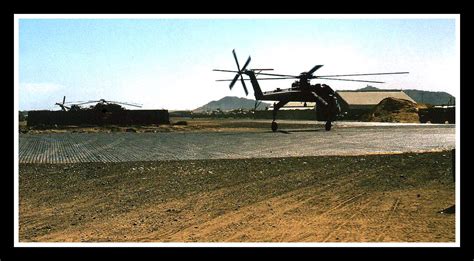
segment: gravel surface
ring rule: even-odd
[[[52,164],[19,164],[19,238],[21,242],[455,242],[455,215],[440,214],[439,211],[452,206],[455,201],[455,188],[453,180],[453,154],[449,151],[428,153],[408,153],[392,155],[337,156],[205,160],[181,160],[142,162]]]

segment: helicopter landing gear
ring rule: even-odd
[[[330,131],[332,126],[331,121],[327,121],[325,125],[325,129],[326,131]]]
[[[273,132],[276,132],[278,128],[278,126],[277,122],[273,121],[272,120],[271,128]]]
[[[273,132],[276,132],[278,128],[278,125],[275,120],[276,120],[277,111],[281,108],[290,101],[288,100],[282,100],[277,103],[274,103],[273,114],[273,119],[271,127]]]

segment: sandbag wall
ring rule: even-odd
[[[105,112],[94,110],[85,110],[83,111],[29,111],[28,116],[27,125],[30,126],[77,125],[75,126],[84,125],[139,125],[162,124],[169,124],[169,114],[167,110],[126,110],[109,112]]]

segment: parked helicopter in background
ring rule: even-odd
[[[108,110],[112,109],[114,110],[123,109],[121,105],[123,105],[141,108],[142,106],[143,105],[133,103],[129,103],[114,101],[109,101],[104,99],[87,101],[66,102],[66,96],[64,96],[63,99],[62,103],[55,103],[55,105],[58,105],[61,109],[63,111],[77,111],[87,109],[91,109]],[[89,107],[89,108],[80,107],[88,104],[96,104],[94,105]]]
[[[238,71],[232,70],[214,69],[212,71],[237,73],[233,79],[216,80],[219,81],[230,81],[230,90],[239,78],[247,96],[248,92],[245,82],[247,80],[251,82],[256,100],[277,101],[274,105],[273,112],[273,120],[271,126],[273,132],[277,131],[278,127],[276,120],[278,110],[290,101],[303,102],[316,102],[315,108],[318,121],[325,121],[325,130],[330,131],[333,122],[341,111],[335,92],[329,85],[318,83],[311,86],[310,80],[314,79],[331,80],[348,81],[372,83],[384,83],[379,81],[360,80],[339,78],[334,77],[358,76],[377,75],[406,74],[409,72],[396,72],[374,73],[354,74],[332,75],[317,76],[313,74],[324,65],[316,65],[307,72],[303,72],[298,75],[293,75],[266,73],[261,71],[273,69],[247,69],[252,57],[249,57],[241,69],[236,54],[235,49],[232,51],[237,67]],[[297,79],[292,83],[291,88],[285,89],[278,88],[272,91],[262,92],[258,80],[280,80],[282,79]],[[257,78],[258,75],[271,76],[273,77]],[[244,80],[244,74],[250,78]]]

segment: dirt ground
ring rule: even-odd
[[[188,118],[172,117],[169,124],[140,126],[142,125],[126,126],[117,126],[113,125],[101,126],[53,126],[39,127],[41,126],[28,127],[26,122],[19,122],[19,129],[20,133],[27,134],[68,133],[106,133],[129,132],[143,133],[178,132],[230,132],[251,132],[263,129],[270,130],[271,120],[234,119],[206,118]],[[306,122],[300,121],[284,122],[286,121],[279,121],[279,126],[285,128],[307,128],[309,126],[316,126],[322,130],[324,127],[324,122],[311,121],[311,125]]]
[[[202,119],[180,118],[170,118],[170,124],[152,125],[141,126],[143,125],[123,126],[110,125],[104,126],[47,126],[43,127],[39,126],[28,127],[26,122],[19,122],[19,131],[24,134],[67,133],[67,132],[80,133],[105,133],[128,132],[146,133],[151,132],[155,133],[160,132],[170,132],[209,131],[213,132],[218,131],[236,131],[240,132],[253,130],[264,127],[263,124],[254,124],[243,122],[240,120],[212,119]],[[264,128],[269,128],[270,123],[266,123]],[[306,124],[300,124],[297,126],[306,126]]]
[[[455,200],[451,152],[358,156],[335,156],[217,160],[196,160],[108,163],[48,164],[19,164],[19,242],[308,242],[455,242],[455,216],[437,212],[453,205]]]

